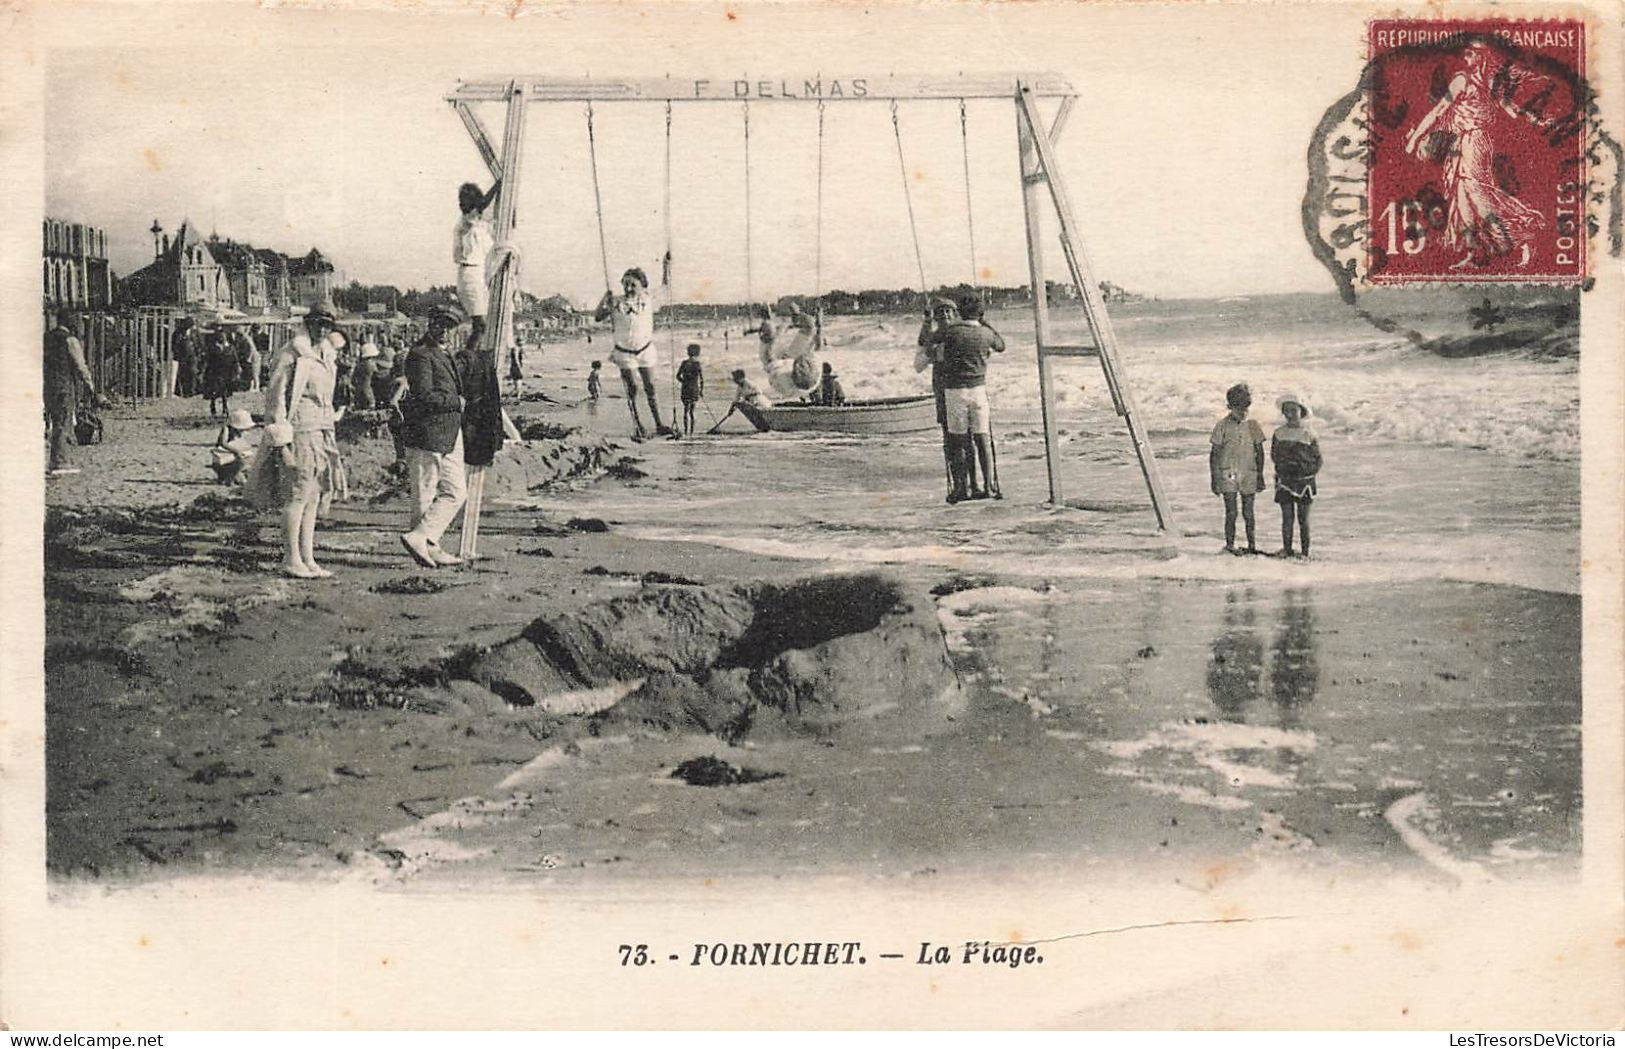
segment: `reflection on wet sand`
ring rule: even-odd
[[[1278,630],[1272,647],[1271,668],[1271,690],[1281,728],[1297,728],[1301,723],[1302,708],[1314,699],[1319,685],[1319,673],[1315,615],[1311,592],[1305,589],[1290,589],[1285,592],[1279,611]]]
[[[1260,694],[1263,660],[1263,646],[1256,630],[1255,592],[1249,587],[1239,592],[1233,589],[1226,592],[1222,620],[1222,632],[1213,639],[1206,677],[1207,693],[1225,721],[1245,722],[1245,708]]]

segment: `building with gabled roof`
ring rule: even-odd
[[[152,263],[132,274],[120,284],[119,299],[127,305],[179,306],[200,306],[217,309],[232,306],[232,297],[225,270],[215,258],[209,246],[188,221],[183,221],[173,239],[164,234],[156,219],[151,231],[154,236],[155,257]]]

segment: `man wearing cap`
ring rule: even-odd
[[[439,548],[439,540],[464,504],[466,496],[462,430],[463,411],[466,405],[460,372],[447,347],[447,335],[463,322],[460,312],[439,305],[430,310],[427,335],[410,350],[405,365],[407,392],[401,404],[402,417],[401,434],[406,453],[407,471],[413,487],[414,509],[412,528],[399,536],[402,545],[420,565],[431,568],[462,563],[460,558]]]
[[[613,327],[614,347],[612,359],[620,370],[637,438],[648,435],[639,415],[637,404],[639,377],[652,417],[656,433],[665,436],[675,436],[674,432],[661,421],[653,374],[660,365],[658,349],[655,344],[655,306],[648,290],[648,278],[640,268],[634,267],[624,273],[621,282],[623,293],[620,297],[607,290],[595,313],[595,320],[611,320]]]
[[[991,354],[1005,350],[1004,340],[985,320],[979,296],[968,294],[956,305],[947,302],[939,314],[935,326],[928,316],[919,339],[924,354],[935,364],[934,383],[941,383],[946,445],[952,488],[946,500],[951,503],[978,498],[1002,499],[992,447],[989,404],[986,391],[986,365]],[[974,475],[978,461],[982,472],[985,489],[975,488]]]

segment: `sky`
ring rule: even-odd
[[[1363,47],[1360,22],[1333,7],[1314,18],[1281,19],[1274,8],[1043,6],[888,7],[740,5],[642,7],[629,5],[382,15],[199,5],[175,28],[112,16],[45,55],[46,214],[107,228],[114,269],[124,275],[151,261],[153,219],[172,232],[186,219],[204,231],[299,255],[317,245],[348,279],[413,287],[450,283],[456,186],[489,177],[445,96],[459,79],[508,75],[765,77],[1051,71],[1067,76],[1080,96],[1057,153],[1097,277],[1161,298],[1329,290],[1329,280],[1307,249],[1299,221],[1309,139],[1322,112],[1357,83]],[[743,107],[722,103],[673,107],[669,215],[674,299],[697,302],[885,286],[951,283],[972,279],[971,228],[983,283],[1022,284],[1028,280],[1012,102],[988,100],[968,103],[970,211],[956,103],[906,102],[897,111],[921,251],[916,260],[891,115],[884,102],[830,104],[825,111],[821,224],[816,105],[803,102],[756,103],[750,107],[749,266]],[[518,203],[524,288],[590,303],[603,287],[584,105],[564,102],[531,105]],[[655,274],[667,243],[665,111],[658,103],[598,105],[595,126],[609,271],[640,264]],[[1048,277],[1067,279],[1059,252],[1049,246]],[[500,129],[501,106],[484,104],[482,119]]]

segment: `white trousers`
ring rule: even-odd
[[[426,537],[429,542],[437,544],[466,501],[466,484],[462,442],[459,434],[451,451],[443,454],[416,448],[406,448],[406,462],[414,493],[416,511],[411,530]]]

